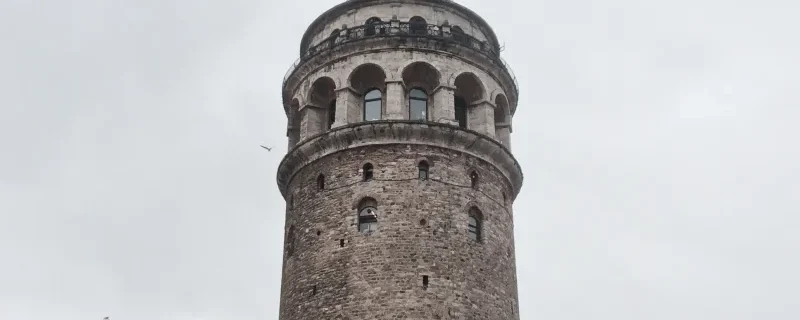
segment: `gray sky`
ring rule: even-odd
[[[4,0],[0,2],[0,274],[0,319],[157,320],[277,319],[284,205],[275,183],[276,167],[286,150],[285,121],[280,98],[281,77],[296,58],[302,31],[316,16],[339,1],[206,0]],[[799,319],[800,248],[798,196],[800,176],[798,75],[800,71],[799,3],[790,0],[554,1],[463,0],[463,4],[485,17],[506,47],[504,55],[518,76],[521,95],[511,142],[527,179],[515,206],[517,257],[522,319],[566,320],[715,319]],[[278,147],[269,154],[257,146],[262,143]]]

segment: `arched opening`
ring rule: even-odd
[[[458,42],[464,42],[466,38],[465,35],[464,31],[458,26],[452,26],[451,28],[451,32],[454,40]]]
[[[335,118],[335,109],[336,102],[335,91],[336,87],[334,81],[328,77],[323,77],[316,80],[312,85],[309,96],[309,102],[317,108],[307,111],[314,114],[314,118],[321,126],[321,133],[331,128],[332,125]]]
[[[287,257],[289,257],[293,256],[294,250],[294,249],[295,228],[293,224],[289,229],[287,234],[286,241],[286,251]]]
[[[427,34],[427,23],[425,19],[416,15],[409,20],[409,33],[416,35],[423,35]]]
[[[496,107],[494,111],[495,132],[495,136],[498,141],[505,146],[510,148],[510,118],[508,102],[505,96],[500,94],[495,97],[495,103]]]
[[[287,135],[289,139],[289,149],[291,149],[299,142],[300,138],[300,129],[302,117],[299,109],[300,105],[298,99],[293,99],[290,105],[290,112],[289,127],[287,131]]]
[[[386,29],[383,23],[380,18],[374,17],[370,17],[365,23],[365,36],[372,36],[378,34],[385,34]]]
[[[504,124],[507,122],[508,104],[507,100],[504,95],[500,94],[495,98],[495,102],[496,108],[494,114],[494,120],[495,124]]]
[[[456,88],[454,96],[454,100],[456,117],[460,127],[464,128],[468,128],[469,122],[468,123],[469,113],[469,106],[478,101],[483,99],[485,91],[483,85],[476,75],[472,73],[466,72],[456,77],[454,83]]]
[[[362,120],[367,121],[379,120],[382,118],[383,94],[386,89],[386,75],[382,68],[377,65],[371,63],[358,66],[352,73],[349,78],[350,86],[357,92],[363,95],[363,101]]]
[[[432,100],[429,93],[439,86],[440,82],[440,74],[436,68],[426,62],[414,62],[405,67],[402,72],[403,83],[407,88],[411,88],[408,93],[409,111],[409,120],[419,120],[423,121],[430,120],[431,104]]]
[[[362,169],[362,177],[364,182],[371,181],[373,178],[373,165],[369,163],[365,163]]]
[[[339,43],[340,39],[341,30],[339,29],[334,29],[331,34],[327,42],[329,48],[331,48],[335,46],[335,45]]]
[[[419,162],[418,167],[418,176],[420,180],[427,180],[429,176],[429,166],[428,162],[423,160]]]
[[[479,176],[477,172],[475,171],[471,171],[469,175],[471,188],[476,189],[478,189],[477,188],[479,181]]]
[[[468,215],[468,222],[467,229],[470,240],[477,242],[482,242],[483,231],[482,229],[483,219],[482,212],[476,207],[470,207]]]
[[[378,226],[378,206],[376,200],[368,197],[363,199],[359,202],[358,209],[358,224],[359,232],[367,234],[371,233],[377,230]]]
[[[324,190],[325,188],[325,177],[323,174],[319,174],[317,178],[317,186],[319,190]]]

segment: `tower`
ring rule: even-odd
[[[513,75],[500,56],[500,45],[490,26],[476,13],[450,0],[349,0],[330,9],[313,21],[302,38],[299,59],[285,75],[282,93],[288,124],[289,151],[277,169],[278,186],[287,203],[280,313],[281,320],[340,319],[519,319],[514,249],[512,203],[522,185],[522,170],[510,151],[511,122],[519,92]]]

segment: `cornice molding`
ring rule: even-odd
[[[476,157],[492,165],[502,173],[513,190],[512,198],[518,194],[522,186],[523,174],[520,165],[509,150],[493,138],[471,130],[464,129],[451,125],[439,123],[402,120],[382,120],[345,125],[303,140],[287,153],[278,167],[277,180],[280,191],[286,198],[289,183],[302,168],[320,159],[342,151],[375,145],[412,144],[446,148]]]

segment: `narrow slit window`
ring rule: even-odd
[[[327,128],[325,128],[329,130],[332,128],[335,121],[336,113],[336,108],[337,100],[335,99],[330,102],[330,104],[328,108],[328,117]]]
[[[470,178],[471,188],[476,189],[477,189],[478,184],[479,180],[479,176],[476,171],[472,171],[470,174]]]
[[[289,229],[286,239],[286,252],[288,257],[289,257],[293,256],[294,250],[295,227],[292,225]]]
[[[482,242],[482,214],[479,209],[474,207],[470,209],[468,219],[468,224],[467,229],[470,240],[477,242]]]
[[[420,180],[427,180],[429,176],[429,166],[427,162],[425,161],[421,161],[418,165],[418,169],[419,173],[418,176]]]
[[[320,174],[317,178],[317,186],[319,190],[324,190],[325,188],[325,176],[322,174]]]
[[[363,181],[371,181],[373,178],[373,165],[369,163],[368,163],[363,166]]]
[[[455,96],[455,117],[459,127],[466,129],[467,127],[467,104],[465,99],[461,97]]]
[[[423,289],[427,289],[429,284],[429,277],[426,275],[425,274],[422,278],[422,283]]]

